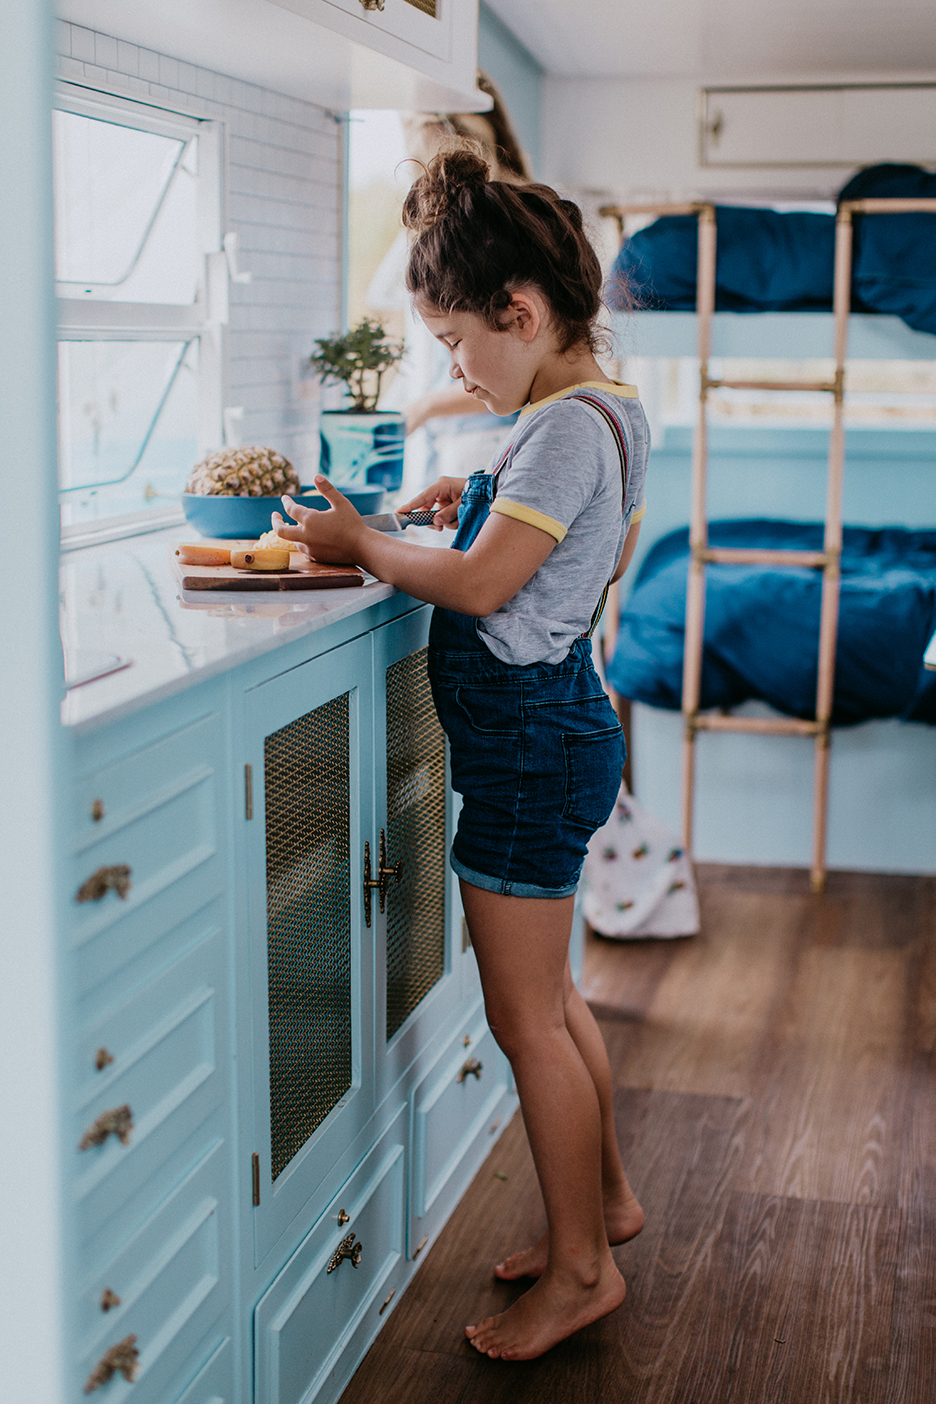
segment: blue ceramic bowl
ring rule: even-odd
[[[271,528],[272,513],[277,510],[285,515],[280,497],[266,496],[241,497],[235,496],[205,495],[182,493],[182,505],[186,519],[203,537],[227,539],[256,539]],[[341,489],[361,514],[379,513],[383,504],[384,490],[381,486]],[[321,510],[328,506],[326,499],[314,489],[303,488],[293,497],[296,502],[308,508]]]

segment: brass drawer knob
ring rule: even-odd
[[[468,1076],[473,1076],[480,1081],[482,1075],[483,1065],[480,1061],[474,1058],[469,1058],[462,1067],[458,1074],[456,1081],[462,1084]]]
[[[121,1106],[101,1114],[89,1129],[85,1133],[79,1144],[79,1149],[83,1150],[103,1144],[111,1134],[115,1135],[124,1146],[130,1143],[130,1133],[134,1127],[132,1111],[128,1103]]]
[[[385,0],[360,0],[361,4],[365,11],[384,10]]]
[[[338,1211],[337,1220],[339,1227],[343,1226],[350,1221],[350,1215],[342,1208]]]
[[[352,1233],[342,1240],[330,1261],[327,1268],[329,1274],[336,1270],[345,1259],[349,1259],[355,1269],[359,1266],[361,1259],[363,1246],[360,1241],[355,1242],[355,1234]]]
[[[111,1380],[116,1373],[120,1373],[127,1382],[134,1383],[138,1366],[139,1352],[136,1347],[137,1335],[131,1334],[110,1348],[102,1357],[90,1375],[84,1387],[84,1394],[90,1394]]]
[[[121,1298],[109,1288],[105,1288],[102,1293],[100,1301],[101,1310],[105,1313],[117,1307],[121,1304]]]
[[[109,890],[115,890],[124,901],[131,887],[131,868],[124,864],[100,868],[86,880],[78,890],[75,900],[79,903],[101,900]]]
[[[102,1046],[97,1051],[94,1058],[94,1066],[98,1071],[102,1071],[108,1066],[114,1063],[114,1057],[107,1048]]]

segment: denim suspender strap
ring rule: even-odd
[[[627,477],[627,454],[626,443],[620,425],[616,419],[598,398],[582,393],[577,393],[566,398],[581,400],[599,412],[610,428],[615,440],[619,455],[622,481],[622,515],[626,499]],[[594,610],[588,631],[579,638],[591,638],[600,620],[612,581],[609,579]]]

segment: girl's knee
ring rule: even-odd
[[[528,1011],[505,1007],[493,1008],[488,1002],[486,1009],[488,1023],[497,1044],[511,1062],[527,1053],[537,1049],[557,1036],[566,1033],[564,1013],[561,1009],[552,1017],[532,1014]]]

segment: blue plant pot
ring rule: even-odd
[[[320,421],[321,454],[320,469],[340,489],[353,486],[377,486],[391,492],[397,490],[402,483],[405,426],[403,416],[397,412],[379,411],[368,413],[324,411]]]

